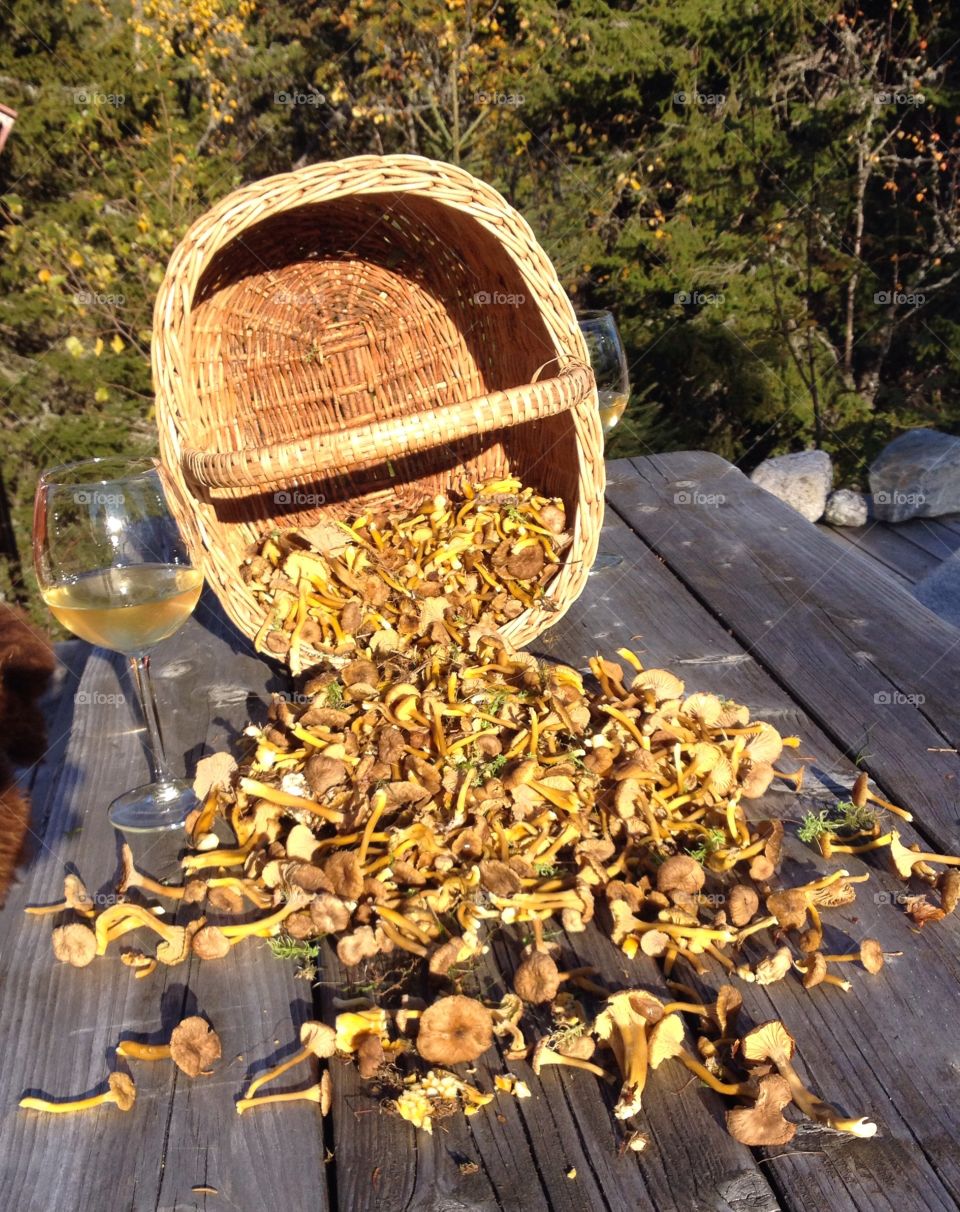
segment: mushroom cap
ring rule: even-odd
[[[159,961],[165,964],[172,965],[182,962],[189,952],[191,944],[191,937],[187,932],[186,927],[174,926],[164,927],[166,935],[156,947],[156,956]]]
[[[361,1078],[372,1079],[383,1065],[386,1058],[382,1042],[378,1034],[368,1032],[360,1041],[356,1051],[358,1070]]]
[[[498,860],[484,860],[479,865],[480,880],[483,887],[491,893],[502,896],[511,896],[522,891],[522,884],[520,876],[505,863]]]
[[[341,850],[327,857],[321,865],[324,873],[332,883],[334,892],[346,900],[358,900],[363,891],[363,874],[356,852],[345,850]]]
[[[960,900],[960,871],[954,868],[941,873],[937,884],[942,902],[940,906],[945,916],[951,914]]]
[[[654,1025],[650,1032],[648,1042],[648,1063],[651,1069],[656,1069],[664,1061],[677,1056],[682,1049],[684,1034],[684,1027],[680,1014],[672,1013],[667,1015]]]
[[[653,668],[644,670],[636,675],[631,684],[631,691],[651,692],[657,702],[669,699],[680,699],[684,693],[684,683],[671,672],[664,669]]]
[[[310,903],[309,912],[317,933],[338,934],[347,929],[350,923],[350,911],[342,899],[332,894],[323,892],[315,896]]]
[[[595,1041],[588,1033],[577,1036],[571,1036],[565,1039],[558,1040],[554,1045],[556,1051],[566,1057],[590,1060],[594,1054],[596,1049]]]
[[[64,899],[69,908],[85,912],[93,909],[93,902],[81,878],[73,873],[68,873],[64,879]]]
[[[477,1000],[460,995],[452,995],[438,1000],[426,1009],[421,1017],[416,1044],[418,1053],[429,1062],[439,1064],[453,1064],[475,1060],[493,1044],[493,1023],[490,1011]]]
[[[172,1032],[170,1042],[170,1051],[172,1059],[179,1069],[191,1077],[209,1074],[211,1065],[221,1057],[221,1042],[218,1035],[201,1016],[190,1016],[179,1023]]]
[[[876,974],[884,967],[885,957],[880,941],[872,938],[867,938],[862,941],[859,952],[862,965],[870,974]]]
[[[216,926],[204,926],[194,936],[192,942],[193,953],[203,960],[212,960],[225,957],[231,949],[231,943],[225,934]]]
[[[756,1101],[752,1106],[733,1109],[726,1113],[727,1128],[734,1139],[747,1146],[769,1146],[786,1144],[795,1136],[796,1124],[785,1119],[780,1112],[791,1100],[790,1087],[786,1080],[778,1074],[771,1074],[761,1079]]]
[[[78,968],[87,966],[95,958],[97,947],[96,936],[93,930],[80,922],[54,928],[51,938],[53,951],[57,959]]]
[[[791,969],[793,961],[790,949],[785,946],[763,958],[756,966],[754,972],[754,980],[756,984],[765,985],[775,983],[783,979]]]
[[[665,860],[658,868],[656,882],[658,890],[668,895],[679,892],[690,894],[696,894],[702,889],[705,881],[705,873],[699,862],[689,855],[675,855]]]
[[[809,989],[822,983],[827,973],[827,963],[822,953],[818,951],[808,955],[802,980],[803,987]]]
[[[750,764],[749,768],[741,781],[741,793],[746,798],[758,798],[764,794],[771,784],[776,774],[775,770],[770,763],[754,759]]]
[[[643,954],[652,957],[661,957],[673,941],[669,935],[662,931],[654,929],[645,931],[640,936],[640,948]]]
[[[310,828],[303,824],[297,823],[290,829],[284,844],[288,859],[298,860],[309,864],[318,846],[318,840]]]
[[[552,1001],[556,996],[561,980],[559,969],[551,956],[542,952],[534,952],[523,960],[514,973],[513,988],[523,1001],[533,1004],[540,1004]]]
[[[766,899],[766,906],[768,913],[775,917],[780,927],[785,930],[802,929],[806,924],[808,909],[808,903],[806,895],[800,888],[791,888],[772,893]]]
[[[332,1056],[336,1050],[336,1030],[332,1027],[317,1020],[306,1020],[300,1027],[300,1041],[302,1046],[307,1049],[315,1056],[322,1059]]]
[[[754,764],[772,764],[778,759],[782,751],[783,745],[781,734],[773,726],[766,722],[760,721],[754,726],[759,730],[748,739],[745,748],[745,755]]]
[[[109,1088],[119,1109],[123,1111],[131,1110],[136,1098],[136,1090],[134,1082],[130,1076],[122,1072],[114,1072],[109,1075],[108,1082]]]
[[[320,1080],[320,1087],[321,1093],[320,1104],[321,1114],[325,1116],[329,1113],[332,1105],[332,1080],[328,1069],[325,1068]]]
[[[743,884],[736,884],[730,891],[727,902],[729,917],[733,925],[740,927],[744,926],[753,918],[759,907],[759,897],[754,888]]]
[[[901,842],[899,830],[892,830],[888,851],[892,866],[901,879],[911,879],[914,867],[920,860],[916,852],[912,851]]]
[[[377,954],[380,950],[375,933],[370,926],[360,926],[352,934],[344,935],[339,941],[336,948],[338,958],[345,967],[355,967],[362,959],[371,957]]]
[[[235,888],[224,886],[210,888],[208,894],[208,904],[209,908],[219,913],[225,913],[234,914],[242,912],[244,908],[244,901],[242,896]]]
[[[742,1038],[742,1054],[745,1060],[753,1062],[771,1061],[775,1063],[785,1060],[789,1061],[795,1051],[795,1041],[780,1020],[768,1020],[755,1027]]]
[[[742,1005],[742,996],[737,988],[729,984],[722,984],[717,992],[717,999],[715,1005],[715,1015],[722,1034],[726,1036],[729,1025],[731,1027],[735,1023]]]
[[[695,692],[687,697],[682,704],[680,710],[683,716],[693,718],[706,727],[714,727],[720,719],[723,712],[723,705],[720,699],[714,694],[701,692]]]
[[[858,776],[853,785],[851,791],[851,800],[856,807],[861,808],[865,807],[868,802],[868,775],[866,771],[862,771]]]

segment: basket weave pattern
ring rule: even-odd
[[[526,643],[557,619],[579,594],[596,551],[603,506],[604,471],[596,392],[572,306],[527,224],[493,189],[456,167],[410,156],[356,157],[269,178],[233,192],[193,225],[173,255],[157,299],[154,316],[153,362],[161,457],[172,481],[171,504],[194,555],[231,618],[248,637],[257,633],[264,614],[237,574],[242,557],[265,531],[312,524],[324,517],[346,518],[369,506],[409,507],[463,482],[511,474],[564,502],[574,538],[547,589],[548,599],[501,629],[514,644]]]

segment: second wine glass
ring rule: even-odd
[[[624,414],[629,398],[630,386],[626,355],[616,322],[611,312],[604,310],[590,310],[577,313],[578,323],[585,339],[597,386],[601,422],[604,435],[608,436]]]
[[[45,473],[38,482],[34,520],[34,559],[41,595],[56,619],[80,638],[128,656],[146,728],[146,745],[151,781],[115,799],[108,810],[113,825],[126,831],[151,832],[181,827],[196,801],[189,783],[172,776],[165,755],[160,716],[150,675],[150,654],[157,644],[174,634],[194,610],[202,588],[203,574],[194,567],[166,502],[159,467],[153,459],[134,463],[117,457],[60,466]]]

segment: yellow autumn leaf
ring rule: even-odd
[[[79,358],[83,356],[84,350],[82,343],[76,336],[70,335],[64,342],[67,351],[73,358]]]
[[[95,356],[100,357],[104,348],[104,343],[102,338],[98,337],[95,343],[93,350]]]
[[[122,352],[125,347],[122,338],[116,333],[110,343],[111,350],[116,354]]]
[[[50,270],[44,267],[45,268],[40,269],[37,276],[40,282],[44,284],[50,281],[53,275]]]
[[[84,258],[78,251],[74,250],[69,256],[68,260],[71,266],[78,268],[82,267],[84,264]]]
[[[138,219],[137,225],[140,232],[145,233],[150,229],[150,222],[149,218],[146,214],[141,213]]]
[[[109,392],[107,388],[103,386],[99,386],[96,390],[94,394],[95,401],[99,403],[105,403],[109,398]]]

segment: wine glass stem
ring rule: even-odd
[[[173,777],[167,765],[158,709],[150,671],[150,659],[148,655],[130,657],[131,673],[137,689],[140,705],[146,728],[146,738],[145,745],[151,776],[151,782],[162,783],[171,781]]]

